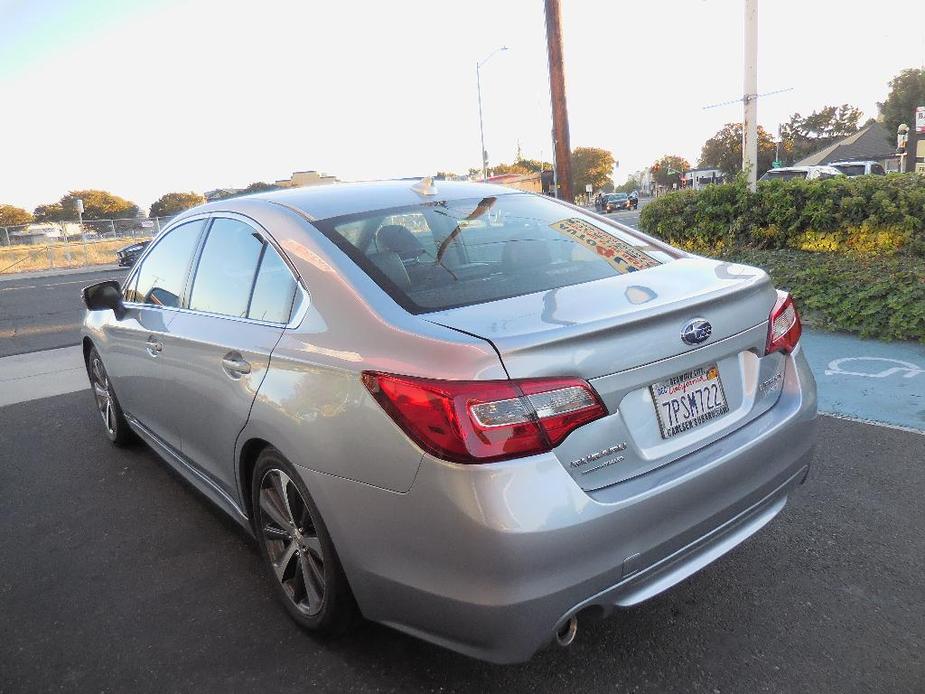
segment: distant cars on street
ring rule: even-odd
[[[612,193],[604,196],[603,201],[603,210],[608,213],[619,210],[626,210],[634,208],[629,196],[625,193]],[[638,199],[636,204],[638,205]]]
[[[832,166],[824,165],[818,166],[796,166],[771,169],[759,178],[760,181],[801,179],[810,180],[822,180],[838,176],[845,175],[842,171]]]
[[[125,267],[129,267],[133,266],[135,262],[151,241],[142,241],[127,246],[117,251],[118,262],[119,266]]]

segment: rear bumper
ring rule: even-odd
[[[399,494],[305,470],[306,480],[327,523],[364,616],[472,656],[500,663],[524,661],[551,640],[556,629],[572,615],[588,607],[606,613],[614,607],[636,604],[674,585],[731,549],[769,522],[785,505],[789,492],[806,478],[815,431],[816,408],[815,383],[799,347],[788,359],[782,395],[775,407],[732,434],[664,467],[590,493],[581,491],[553,454],[476,467],[451,464],[426,457],[410,492]]]

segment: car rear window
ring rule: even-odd
[[[857,176],[865,174],[865,164],[842,165],[840,164],[833,166],[844,174],[850,176]]]
[[[534,195],[514,193],[485,198],[435,202],[409,207],[388,209],[323,220],[314,223],[398,303],[415,314],[503,299],[643,270],[670,260],[672,256],[641,239],[552,199]]]

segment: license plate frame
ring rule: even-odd
[[[655,410],[661,438],[667,440],[700,427],[729,412],[729,406],[716,362],[699,366],[650,384],[649,389]],[[688,416],[682,421],[672,424],[671,404],[664,413],[664,405],[676,401],[680,404],[673,414],[680,414],[683,406],[690,412],[692,408],[705,411],[694,416]],[[715,404],[711,407],[706,407],[712,397]],[[682,396],[687,398],[683,404],[680,400]]]

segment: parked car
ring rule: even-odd
[[[825,165],[826,166],[798,166],[777,168],[768,170],[765,174],[760,177],[759,181],[800,179],[813,180],[821,180],[843,175],[843,173],[834,167]]]
[[[118,265],[125,267],[131,267],[149,244],[151,242],[146,240],[141,242],[134,243],[117,251]]]
[[[456,651],[496,662],[522,662],[549,642],[571,643],[581,619],[642,603],[714,561],[766,525],[807,477],[816,419],[816,387],[800,343],[801,323],[791,296],[776,290],[763,270],[698,257],[560,200],[493,185],[424,180],[298,188],[211,203],[184,212],[151,243],[122,283],[107,281],[86,288],[82,341],[87,370],[105,434],[120,447],[139,436],[196,488],[254,536],[274,591],[297,624],[322,634],[341,633],[358,614]],[[746,577],[759,592],[768,576],[757,571]]]
[[[831,166],[847,176],[876,175],[885,175],[885,171],[882,165],[878,162],[864,160],[866,161],[844,161],[831,163]]]
[[[625,193],[612,193],[605,195],[603,203],[604,211],[608,213],[619,210],[631,209],[631,202],[629,196]]]

